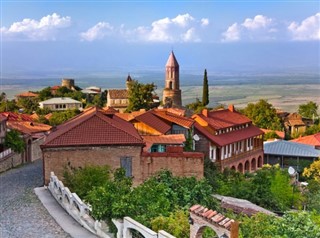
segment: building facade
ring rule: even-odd
[[[200,114],[196,114],[192,116],[195,121],[194,137],[194,142],[195,150],[203,153],[213,162],[217,164],[221,169],[228,168],[244,173],[245,172],[252,172],[263,166],[263,132],[257,127],[253,125],[251,120],[245,116],[235,111],[234,107],[231,105],[228,109],[209,111],[205,108]]]
[[[81,111],[83,110],[82,103],[79,101],[75,100],[71,98],[65,97],[61,97],[59,98],[53,98],[40,102],[39,103],[39,107],[42,109],[47,108],[51,110],[52,111],[59,111],[72,110],[77,109]]]

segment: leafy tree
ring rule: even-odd
[[[313,179],[318,182],[320,183],[320,159],[319,159],[315,161],[309,166],[311,167],[305,168],[304,167],[303,176],[308,178],[310,179]]]
[[[0,95],[0,102],[5,101],[7,97],[6,98],[6,93],[4,92],[3,91]]]
[[[190,226],[188,222],[188,212],[183,210],[177,210],[173,212],[168,216],[167,217],[163,216],[159,216],[151,220],[151,229],[155,231],[164,230],[176,237],[178,238],[182,238],[189,237],[190,233]]]
[[[14,112],[18,111],[19,108],[16,103],[15,100],[3,100],[2,102],[1,100],[0,107],[0,112]]]
[[[86,198],[87,194],[95,187],[103,186],[105,184],[110,180],[110,168],[107,166],[95,166],[91,165],[93,166],[87,166],[83,168],[73,168],[65,170],[64,175],[64,181],[66,186],[72,191],[76,193],[82,198]]]
[[[255,125],[261,128],[269,129],[274,130],[281,130],[282,126],[279,118],[276,113],[276,109],[269,103],[265,100],[264,99],[260,99],[257,103],[249,103],[242,111],[245,115],[251,119]]]
[[[265,132],[264,139],[266,141],[270,139],[279,139],[279,137],[275,131],[271,131],[266,133]]]
[[[207,72],[206,68],[204,72],[203,87],[202,103],[203,106],[205,106],[209,104],[209,90],[208,83]]]
[[[72,93],[74,92],[70,89],[64,86],[61,86],[63,87],[59,87],[56,91],[56,95],[54,96],[59,97],[65,97],[67,94]]]
[[[52,98],[53,96],[51,92],[51,87],[47,87],[38,92],[38,97],[40,101],[42,101]]]
[[[309,127],[308,126],[305,132],[305,135],[312,135],[320,132],[320,124],[317,124],[313,125]]]
[[[5,140],[4,145],[9,148],[10,148],[16,152],[20,153],[24,151],[25,147],[25,143],[19,132],[16,130],[12,130],[6,133]]]
[[[197,98],[196,97],[196,101],[192,103],[186,105],[187,108],[193,110],[195,114],[196,113],[200,113],[202,110],[203,109],[206,107],[202,105],[204,104]]]
[[[130,112],[135,111],[142,109],[144,109],[149,110],[151,107],[153,103],[153,94],[156,87],[154,83],[148,84],[139,83],[137,80],[133,80],[128,84],[129,90],[129,95],[128,100],[129,98],[129,104],[126,111]]]
[[[24,98],[20,98],[17,103],[18,106],[23,108],[25,113],[31,114],[32,113],[38,109],[38,99]]]
[[[298,113],[303,117],[311,119],[319,117],[318,116],[318,106],[315,102],[311,101],[307,102],[309,103],[299,105]]]
[[[68,120],[74,117],[81,112],[78,110],[66,110],[68,111],[63,111],[59,112],[57,111],[52,113],[52,115],[49,120],[49,124],[53,126],[55,126],[59,125]]]

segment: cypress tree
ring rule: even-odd
[[[207,72],[206,68],[204,72],[203,87],[202,103],[203,106],[205,106],[209,104],[209,94],[208,83]]]

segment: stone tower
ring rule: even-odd
[[[179,65],[177,61],[173,52],[173,50],[170,55],[166,64],[165,86],[165,87],[163,91],[163,101],[164,107],[180,107],[182,106],[181,93],[179,82]]]

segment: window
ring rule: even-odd
[[[125,171],[126,178],[127,177],[132,177],[132,158],[130,157],[121,157],[120,161],[121,169],[122,167]]]
[[[173,84],[171,80],[169,83],[169,89],[174,89],[172,87],[173,85],[171,84]]]

